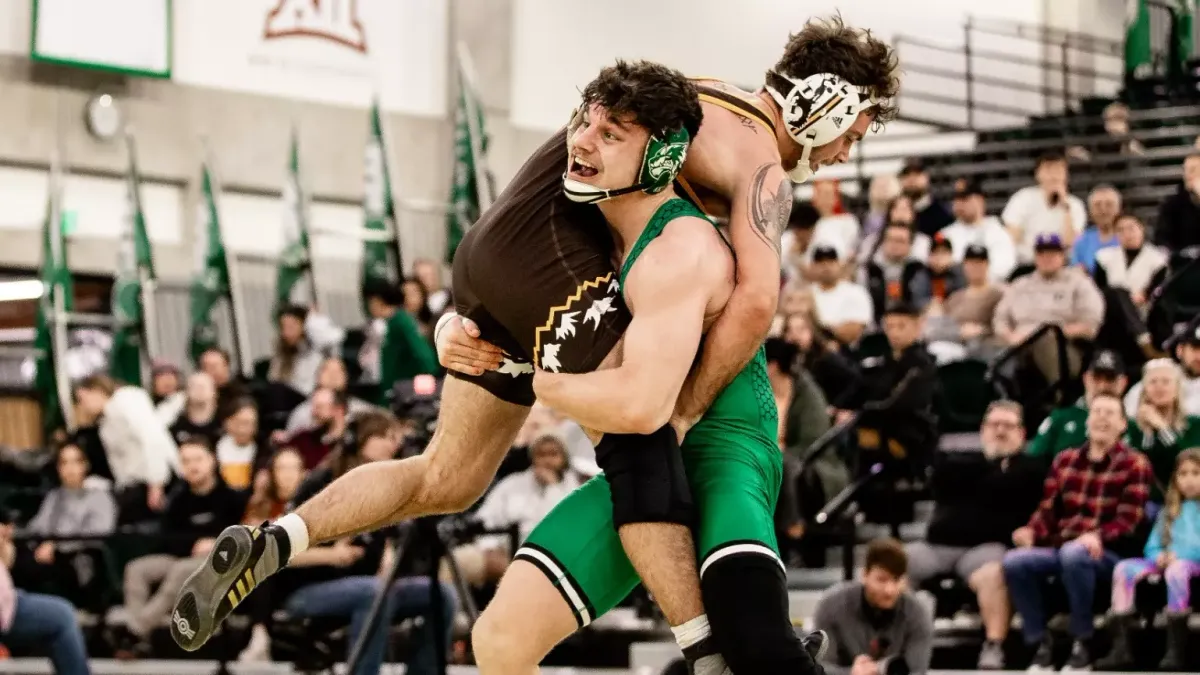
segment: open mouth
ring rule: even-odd
[[[569,172],[573,175],[582,178],[589,178],[598,175],[598,170],[587,162],[580,159],[576,156],[572,156],[569,167]]]

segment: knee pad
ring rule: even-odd
[[[625,524],[652,522],[672,523],[691,527],[695,521],[694,506],[683,465],[679,443],[673,427],[667,425],[650,435],[606,434],[596,448],[597,464],[604,472],[610,487],[613,506],[614,524],[618,529]]]
[[[707,566],[701,578],[702,595],[715,645],[725,659],[732,672],[762,675],[817,675],[821,670],[796,633],[791,622],[786,576],[778,559],[761,553],[738,553],[718,559]]]

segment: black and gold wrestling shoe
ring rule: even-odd
[[[290,556],[290,544],[285,532],[275,525],[265,524],[259,528],[237,525],[226,528],[217,538],[206,560],[186,581],[178,596],[171,616],[170,631],[176,643],[186,651],[193,651],[204,645],[220,624],[237,605],[241,603],[258,584],[283,566]]]
[[[682,669],[685,664],[687,675],[731,675],[731,671],[712,643],[711,635],[704,640],[683,650],[684,658],[684,663],[678,665]],[[827,651],[829,642],[827,634],[822,630],[818,630],[805,635],[801,640],[802,646],[814,661],[817,673],[823,673],[823,668],[819,665]],[[665,673],[674,672],[669,669]]]

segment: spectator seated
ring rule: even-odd
[[[180,449],[180,458],[183,468],[184,482],[173,490],[162,517],[163,547],[160,552],[135,559],[125,567],[125,595],[122,610],[111,615],[114,622],[123,623],[135,640],[136,650],[145,651],[150,633],[167,620],[176,596],[187,578],[202,562],[210,550],[217,535],[226,527],[240,522],[245,509],[245,498],[229,488],[219,474],[214,449],[203,439],[194,439],[184,443]]]
[[[1063,452],[1056,457],[1044,484],[1043,499],[1028,524],[1014,531],[1011,539],[1018,548],[1006,554],[1003,565],[1014,608],[1022,615],[1022,628],[1026,644],[1037,649],[1032,667],[1045,668],[1053,665],[1053,649],[1047,633],[1045,585],[1050,578],[1060,578],[1066,591],[1071,615],[1069,630],[1074,642],[1068,664],[1073,669],[1091,668],[1090,648],[1097,583],[1110,576],[1119,557],[1136,547],[1152,478],[1150,463],[1145,456],[1119,442],[1127,426],[1119,397],[1106,393],[1092,398],[1087,419],[1087,444]],[[1085,491],[1099,490],[1100,499]],[[1099,510],[1089,507],[1099,503]]]
[[[861,362],[866,376],[853,407],[859,410],[869,403],[873,404],[859,418],[857,441],[863,470],[877,462],[884,462],[887,473],[885,481],[912,479],[922,474],[936,446],[937,434],[933,411],[933,402],[936,383],[936,368],[923,343],[919,341],[922,330],[921,316],[915,307],[905,304],[896,304],[889,307],[884,317],[884,329],[886,348],[881,356],[864,358]],[[902,508],[892,514],[897,517],[906,511]],[[892,518],[884,522],[906,522]]]
[[[1056,234],[1042,234],[1034,242],[1036,271],[1009,286],[996,309],[993,328],[999,340],[1007,346],[1021,345],[1044,324],[1058,325],[1068,340],[1066,371],[1059,361],[1059,346],[1053,334],[1044,334],[1019,358],[1018,369],[1027,372],[1036,371],[1045,383],[1054,384],[1065,378],[1072,379],[1081,371],[1085,349],[1078,341],[1090,342],[1098,332],[1104,316],[1103,296],[1089,277],[1079,269],[1067,268],[1063,240]]]
[[[1002,669],[1006,663],[1002,645],[1008,634],[1010,612],[1001,564],[1013,530],[1028,520],[1040,500],[1044,466],[1037,460],[1020,454],[1024,436],[1020,405],[1002,400],[989,406],[981,430],[983,453],[937,453],[932,476],[934,510],[925,541],[912,543],[907,547],[910,577],[915,586],[942,591],[940,601],[952,604],[951,613],[962,607],[961,593],[956,593],[956,584],[946,584],[947,576],[953,574],[975,592],[985,627],[987,640],[979,657],[978,667],[982,669]]]

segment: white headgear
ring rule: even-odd
[[[768,70],[766,89],[781,107],[783,119],[790,137],[803,147],[803,153],[796,167],[788,174],[794,182],[804,182],[813,176],[809,160],[812,149],[835,141],[854,123],[861,111],[878,103],[864,89],[856,86],[835,75],[827,73],[814,74],[802,79],[796,79]]]

